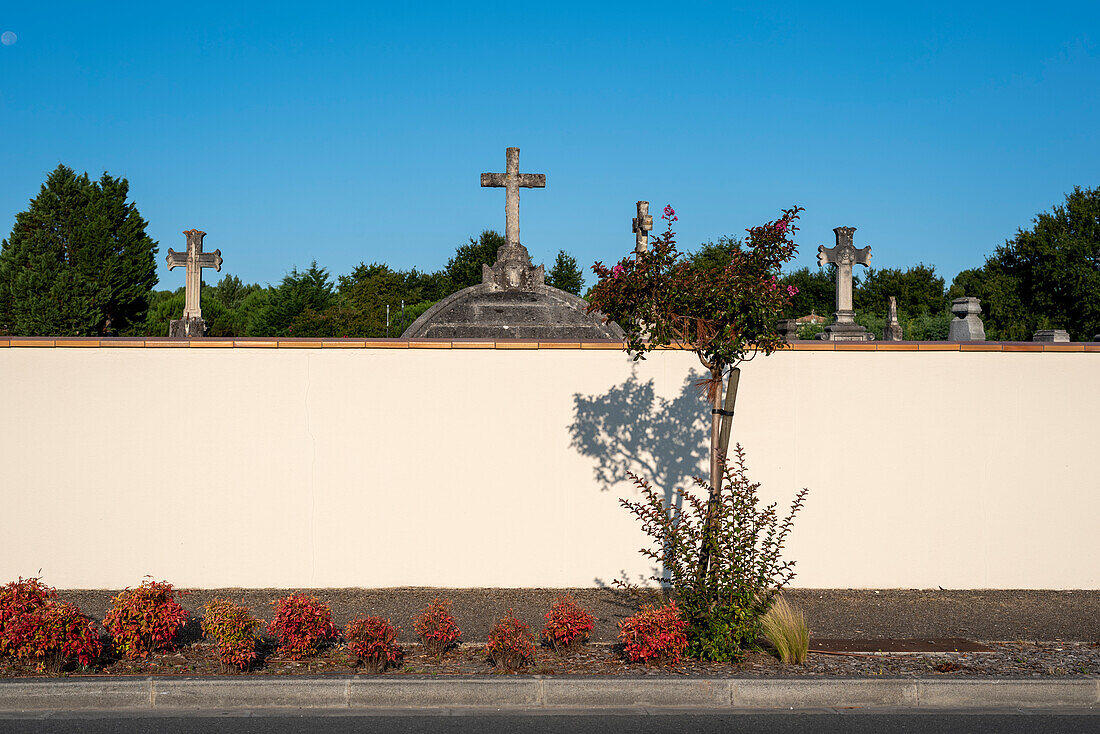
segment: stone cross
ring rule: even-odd
[[[644,252],[648,251],[648,233],[652,230],[653,222],[652,216],[648,214],[649,206],[649,201],[639,201],[636,203],[637,209],[637,215],[632,221],[632,230],[636,235],[636,243],[635,254],[639,255]]]
[[[502,187],[506,189],[506,246],[519,246],[519,188],[544,188],[546,184],[545,174],[519,174],[519,147],[508,147],[506,151],[506,173],[481,173],[481,187]]]
[[[176,267],[186,267],[185,294],[185,307],[182,319],[173,321],[170,330],[170,336],[201,336],[201,333],[195,333],[194,323],[202,323],[201,306],[201,269],[213,267],[218,272],[223,261],[219,249],[209,253],[203,253],[203,239],[206,233],[195,229],[183,232],[187,238],[187,252],[176,252],[169,247],[167,257],[168,270],[172,270]],[[178,333],[177,324],[184,331]]]
[[[837,265],[836,285],[836,304],[835,321],[818,337],[827,340],[848,340],[863,341],[868,339],[865,329],[855,323],[852,297],[853,291],[853,280],[852,275],[854,265],[869,265],[871,257],[871,246],[858,249],[853,246],[854,227],[836,227],[834,231],[837,244],[830,249],[821,244],[818,249],[818,257],[819,267],[830,263]]]

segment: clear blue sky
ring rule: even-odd
[[[164,250],[184,248],[184,229],[205,229],[208,249],[221,248],[226,272],[266,284],[315,259],[336,276],[363,261],[436,270],[471,234],[504,227],[504,192],[479,188],[479,173],[503,170],[505,146],[521,147],[521,170],[547,174],[547,189],[523,191],[521,237],[537,262],[548,262],[564,247],[586,267],[595,259],[616,260],[634,247],[629,225],[638,198],[678,208],[680,243],[690,247],[774,217],[782,206],[806,206],[797,265],[813,265],[818,244],[832,244],[835,225],[857,226],[856,246],[871,245],[877,267],[932,263],[948,281],[961,269],[978,266],[993,249],[1074,187],[1100,185],[1100,3],[647,3],[511,3],[260,4],[186,3],[4,3],[0,26],[18,39],[0,47],[0,233],[5,235],[55,165],[124,176],[159,248],[160,288],[182,286],[182,272],[166,272]]]

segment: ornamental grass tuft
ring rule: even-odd
[[[775,647],[780,660],[785,664],[803,664],[807,657],[809,645],[809,630],[803,612],[789,604],[783,596],[777,596],[768,612],[761,617],[761,625],[765,636]]]

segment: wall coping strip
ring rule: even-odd
[[[612,340],[461,339],[441,339],[301,338],[209,338],[188,340],[159,337],[0,337],[0,348],[171,348],[175,347],[247,349],[251,348],[376,349],[543,349],[620,350],[623,342]],[[898,352],[990,352],[1013,353],[1038,352],[1100,353],[1100,342],[1049,343],[1039,342],[901,342],[836,343],[820,341],[787,343],[777,351]],[[689,350],[687,345],[676,343],[659,348],[663,350]]]

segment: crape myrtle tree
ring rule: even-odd
[[[694,352],[710,376],[703,384],[711,409],[708,497],[697,563],[697,577],[703,584],[712,572],[711,557],[717,552],[715,520],[718,513],[740,373],[739,363],[758,353],[770,354],[785,343],[777,328],[777,319],[798,291],[796,287],[779,284],[782,265],[793,258],[798,248],[793,239],[801,207],[783,210],[779,219],[748,229],[745,245],[739,243],[711,267],[699,267],[677,250],[672,223],[678,220],[672,206],[666,206],[662,218],[667,222],[666,232],[656,236],[649,250],[623,259],[609,269],[599,261],[592,267],[599,279],[589,295],[589,311],[598,310],[625,330],[625,349],[635,360],[644,359],[647,352],[677,343]],[[708,603],[716,606],[722,601],[712,598]]]
[[[145,233],[146,223],[133,202],[128,202],[128,181],[104,173],[98,181],[91,181],[86,173],[80,175],[61,164],[49,176],[27,210],[16,215],[15,226],[0,250],[0,332],[21,335],[113,336],[143,325],[152,288],[157,280],[155,266],[156,243]]]

